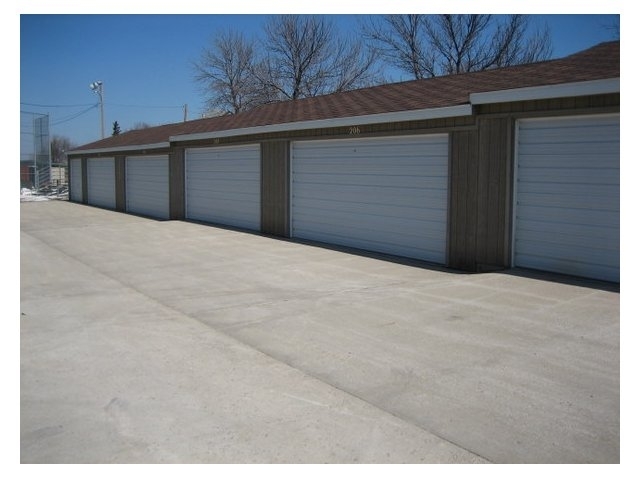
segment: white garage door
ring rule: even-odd
[[[116,205],[115,180],[115,163],[114,158],[91,158],[87,160],[87,174],[88,204],[113,209],[115,209]]]
[[[604,280],[619,282],[619,190],[619,115],[604,116],[551,118],[519,121],[517,151],[514,265],[519,266]]]
[[[292,149],[292,237],[302,238],[424,260],[443,264],[446,260],[447,205],[448,197],[448,135],[429,135],[358,139],[293,142]]]
[[[136,213],[162,219],[169,219],[169,168],[167,155],[154,156],[126,157],[126,208],[128,212]]]
[[[69,195],[70,200],[78,202],[82,202],[83,198],[82,185],[82,163],[81,159],[70,159],[70,182]]]
[[[254,230],[260,230],[261,223],[260,196],[260,147],[256,144],[239,146],[187,149],[185,161],[185,201],[186,217],[190,219],[239,227]]]

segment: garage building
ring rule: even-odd
[[[619,42],[608,42],[561,59],[486,71],[384,85],[324,96],[270,104],[243,113],[131,131],[77,148],[70,152],[71,201],[164,219],[202,221],[284,237],[303,239],[411,258],[468,271],[489,271],[517,266],[619,283],[619,209],[620,119]]]

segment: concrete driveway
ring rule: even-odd
[[[425,463],[450,462],[615,463],[620,461],[619,292],[606,284],[514,271],[486,274],[463,274],[187,222],[161,222],[60,201],[21,203],[21,462],[26,463],[198,462],[227,463]]]

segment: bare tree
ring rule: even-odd
[[[489,45],[489,40],[483,35],[487,30],[491,21],[491,15],[439,15],[432,17],[425,16],[422,20],[424,24],[429,47],[434,50],[434,55],[438,58],[437,63],[440,71],[445,74],[458,73],[477,70],[484,70],[491,62],[490,58],[497,56]]]
[[[551,37],[548,26],[531,32],[529,26],[528,17],[521,15],[512,15],[506,22],[498,26],[492,40],[493,44],[492,51],[497,52],[486,68],[500,67],[541,61],[549,59],[552,53]]]
[[[382,22],[375,20],[364,26],[363,37],[371,42],[384,60],[403,71],[409,73],[416,79],[431,77],[436,75],[434,64],[436,59],[428,50],[423,29],[423,15],[409,14],[405,15],[387,15]]]
[[[332,25],[322,17],[285,15],[272,18],[265,26],[267,55],[265,68],[261,72],[265,76],[261,78],[263,83],[278,93],[282,98],[291,99],[312,96],[323,90],[330,77],[329,64],[331,60],[331,41],[334,34]]]
[[[282,100],[310,97],[367,86],[380,81],[381,75],[375,68],[375,52],[360,41],[340,36],[332,22],[325,16],[291,15],[272,16],[264,27],[264,41],[260,44],[232,31],[216,35],[211,46],[203,50],[200,60],[193,64],[196,72],[195,79],[203,86],[208,98],[208,108],[215,112],[237,113],[260,105]]]
[[[194,63],[196,81],[202,84],[205,92],[208,96],[207,107],[213,110],[221,110],[227,113],[236,113],[251,108],[259,103],[258,96],[259,90],[254,73],[256,58],[254,43],[246,38],[241,34],[230,30],[216,36],[213,40],[211,46],[203,50],[199,61]]]
[[[151,125],[143,121],[139,121],[135,123],[134,124],[129,130],[129,131],[136,130],[140,130],[148,128],[149,128],[153,125]]]
[[[441,75],[483,70],[543,60],[551,56],[551,43],[548,29],[532,32],[529,17],[522,15],[510,15],[500,19],[492,15],[469,14],[471,15],[386,15],[381,22],[372,21],[363,28],[363,35],[376,46],[387,61],[417,79]]]
[[[51,162],[55,164],[62,164],[66,163],[66,159],[64,153],[72,149],[76,146],[68,137],[63,136],[53,135],[50,140],[51,154]]]
[[[335,53],[333,63],[330,70],[333,74],[333,78],[331,89],[334,92],[341,92],[369,86],[383,82],[383,76],[376,64],[377,60],[376,50],[367,48],[364,43],[353,38],[350,39],[340,40],[336,41]]]
[[[333,23],[325,17],[300,15],[283,15],[271,18],[265,26],[265,58],[257,68],[256,73],[262,87],[262,97],[267,101],[303,98],[368,86],[376,82],[380,73],[374,69],[375,59],[375,52],[369,50],[360,42],[339,35]]]

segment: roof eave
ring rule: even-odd
[[[276,124],[217,131],[171,136],[170,142],[203,140],[208,139],[248,135],[283,132],[287,131],[311,129],[358,126],[383,123],[409,121],[466,116],[472,114],[472,107],[468,104],[462,105],[385,113],[325,119],[313,120]]]
[[[136,145],[130,145],[115,147],[108,147],[92,149],[79,150],[69,151],[66,155],[82,155],[89,154],[108,153],[112,153],[136,150],[134,151],[147,150],[152,150],[168,148],[170,147],[170,142],[159,142],[159,143]]]
[[[620,93],[620,77],[614,78],[588,81],[565,83],[553,85],[530,87],[475,93],[470,94],[469,98],[472,105],[512,102],[518,101],[537,100],[566,97],[572,97],[616,93]]]

